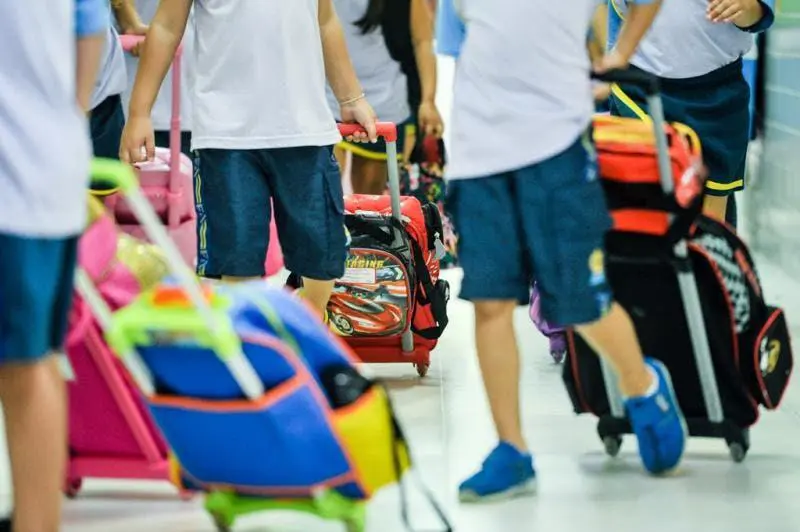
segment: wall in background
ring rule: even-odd
[[[764,95],[765,99],[763,143],[755,165],[751,167],[747,190],[745,191],[750,238],[754,247],[777,261],[789,272],[800,272],[800,0],[778,0],[776,7],[776,24],[768,33],[764,57],[765,64]]]

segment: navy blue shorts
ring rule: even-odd
[[[332,280],[343,276],[346,253],[343,190],[338,166],[331,146],[319,147],[305,147],[253,150],[198,149],[195,164],[195,188],[198,219],[198,274],[207,277],[255,277],[265,275],[264,263],[269,242],[269,225],[271,217],[270,199],[274,206],[275,218],[286,267],[294,273],[307,278],[319,280]]]
[[[706,184],[706,193],[710,195],[725,196],[745,188],[744,177],[750,133],[750,88],[743,75],[741,60],[699,77],[684,79],[661,79],[663,105],[666,119],[671,122],[680,122],[692,128],[699,136],[703,151],[703,161],[708,169],[709,175]],[[646,115],[647,108],[643,90],[634,86],[620,85],[612,88],[611,105],[611,114],[635,118]]]
[[[0,233],[0,363],[19,362],[26,363],[35,362],[55,351],[62,349],[66,332],[72,299],[77,246],[77,238],[53,239],[21,237]]]
[[[522,169],[482,178],[451,181],[448,186],[448,205],[458,233],[458,256],[464,272],[460,297],[470,300],[515,300],[521,304],[528,304],[532,279],[536,279],[540,291],[543,317],[549,322],[562,326],[594,322],[608,310],[612,300],[611,292],[604,273],[604,237],[611,224],[601,184],[597,176],[596,160],[587,140],[580,139],[565,151],[547,160]]]

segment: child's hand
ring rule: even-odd
[[[143,116],[137,117],[131,116],[128,120],[124,128],[121,140],[119,157],[121,161],[131,164],[148,161],[152,161],[155,157],[154,131],[150,116]]]
[[[432,135],[439,139],[443,135],[444,129],[443,122],[439,112],[436,106],[433,102],[422,102],[419,107],[418,112],[418,125],[425,136]]]
[[[606,101],[610,97],[611,93],[611,85],[607,83],[594,83],[592,89],[593,99],[597,102],[601,102]]]
[[[629,66],[629,59],[624,56],[618,51],[613,49],[608,52],[598,61],[593,65],[594,71],[598,73],[605,73],[612,70],[625,69]]]
[[[746,27],[751,26],[757,23],[763,15],[762,8],[758,0],[709,0],[707,11],[707,18],[711,21],[717,23],[732,23],[740,27]]]
[[[345,104],[341,106],[341,117],[343,123],[356,123],[362,126],[366,133],[358,133],[347,139],[347,140],[360,143],[369,142],[377,142],[378,139],[376,125],[377,118],[373,109],[366,99],[362,97],[354,101]]]

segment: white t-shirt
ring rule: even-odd
[[[713,23],[706,18],[707,0],[668,0],[663,2],[653,25],[640,44],[631,61],[632,64],[648,72],[665,78],[682,79],[704,75],[732,63],[742,57],[754,46],[754,35],[743,31],[731,23]],[[627,2],[623,0],[611,0],[609,39],[614,42],[627,9]]]
[[[406,76],[402,72],[401,66],[390,54],[380,25],[369,33],[363,34],[361,30],[355,23],[364,16],[371,0],[333,0],[336,11],[341,21],[350,57],[365,94],[380,120],[393,122],[399,124],[409,120],[411,111],[408,101],[408,92]],[[339,120],[340,105],[330,86],[327,89],[328,104]]]
[[[0,2],[0,34],[3,40],[0,55],[0,232],[24,236],[57,238],[75,235],[82,231],[85,221],[88,169],[91,152],[87,119],[77,106],[75,77],[76,67],[75,0],[12,0]]]
[[[326,81],[318,18],[318,0],[195,0],[195,61],[196,73],[192,148],[197,149],[209,148],[226,149],[256,149],[332,145],[342,140],[326,100]]]
[[[100,63],[96,82],[91,98],[90,108],[93,109],[109,97],[122,94],[125,90],[128,82],[122,48],[119,39],[119,34],[111,22],[115,22],[112,17],[106,36],[103,54]]]
[[[195,35],[193,10],[189,17],[183,41],[183,53],[181,61],[181,90],[180,113],[181,131],[192,131],[192,90],[194,86],[194,43]],[[170,129],[172,102],[172,75],[171,68],[163,83],[153,107],[151,115],[154,129],[160,131],[166,131]],[[128,78],[128,85],[123,95],[124,109],[127,117],[130,98],[138,66],[138,59],[126,53],[125,60]],[[158,7],[159,0],[136,0],[136,8],[145,25],[152,21]]]
[[[466,35],[456,67],[451,130],[450,156],[447,177],[451,179],[483,177],[522,168],[545,160],[567,149],[588,128],[593,110],[589,73],[591,68],[585,41],[596,0],[571,0],[563,2],[548,0],[461,0],[461,12],[466,25]]]

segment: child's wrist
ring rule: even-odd
[[[363,100],[366,96],[363,91],[359,93],[343,99],[339,99],[339,103],[340,107],[342,107],[354,104],[359,101]]]

